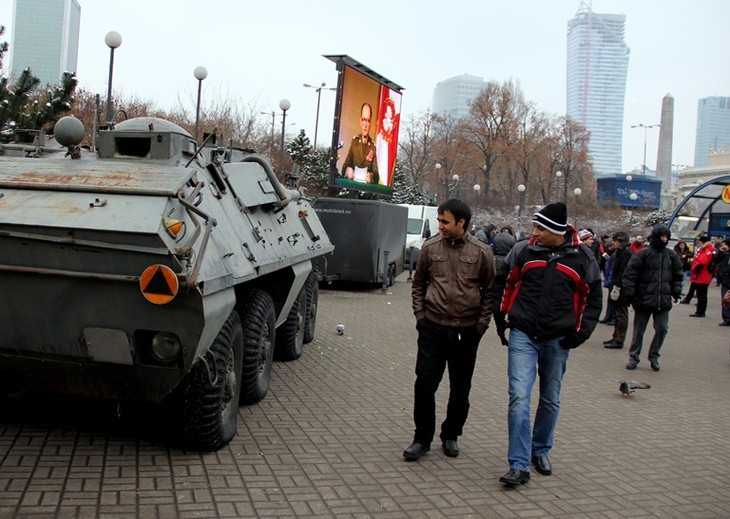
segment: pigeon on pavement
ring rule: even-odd
[[[648,384],[642,382],[621,380],[619,383],[619,388],[621,392],[624,396],[630,396],[637,389],[648,389],[652,387]]]
[[[338,323],[336,327],[337,334],[339,335],[343,335],[345,331],[345,327],[344,324],[340,323]]]

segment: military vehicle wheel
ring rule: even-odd
[[[276,314],[273,299],[267,292],[255,288],[250,294],[248,298],[239,310],[243,322],[244,336],[244,357],[241,377],[242,385],[240,403],[244,405],[256,403],[262,400],[268,392],[270,383],[275,341]]]
[[[238,313],[233,311],[226,321],[213,342],[208,352],[191,370],[181,393],[177,395],[182,417],[181,429],[183,445],[187,448],[203,451],[214,451],[227,444],[235,436],[241,383],[240,375],[242,362],[243,340],[242,326]]]
[[[286,320],[276,331],[275,352],[275,357],[277,360],[290,361],[298,359],[301,355],[304,341],[305,327],[305,311],[306,303],[304,286],[291,308]]]
[[[304,337],[303,342],[306,344],[311,342],[314,338],[317,314],[318,296],[318,282],[316,274],[311,271],[305,284],[306,302],[305,318]]]

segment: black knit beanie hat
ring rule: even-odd
[[[557,235],[565,235],[567,228],[567,209],[565,204],[561,202],[555,202],[547,205],[533,215],[532,223],[539,225],[550,232]]]

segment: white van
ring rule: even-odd
[[[410,267],[411,257],[411,249],[415,252],[412,263],[414,267],[417,261],[418,255],[425,240],[438,232],[437,210],[436,206],[413,205],[407,204],[398,204],[408,208],[408,218],[406,242],[405,263],[406,268]]]

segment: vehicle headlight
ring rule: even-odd
[[[179,338],[175,334],[168,332],[159,332],[153,337],[152,342],[151,351],[154,358],[158,361],[165,364],[170,364],[175,361],[181,350],[181,346]]]

